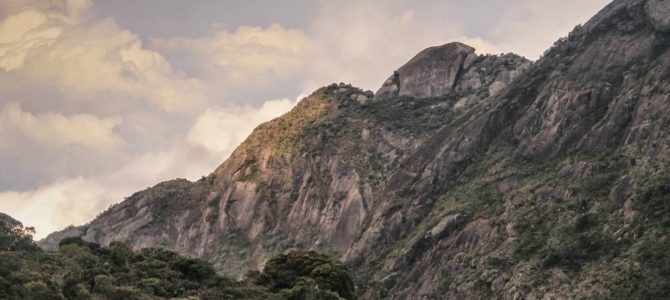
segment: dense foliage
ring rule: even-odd
[[[294,251],[285,255],[281,254],[271,258],[264,271],[252,274],[240,282],[218,274],[208,262],[182,256],[174,252],[158,248],[150,248],[134,251],[127,242],[114,242],[105,247],[76,238],[62,239],[57,252],[44,252],[34,245],[31,235],[32,230],[7,217],[0,220],[0,298],[5,299],[217,299],[354,299],[352,280],[346,268],[337,260],[315,252]]]

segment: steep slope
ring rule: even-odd
[[[417,298],[550,298],[619,298],[656,299],[665,297],[670,290],[668,219],[670,195],[668,171],[670,142],[668,89],[668,67],[670,63],[670,36],[659,20],[670,17],[663,1],[615,1],[583,26],[579,26],[566,38],[561,40],[501,95],[483,101],[422,144],[387,181],[382,193],[385,200],[375,214],[362,237],[344,257],[370,273],[367,297],[387,296],[394,299]]]
[[[477,56],[472,48],[457,43],[431,48],[452,57],[442,57],[442,63],[449,64],[457,60],[459,73],[453,80],[458,88],[419,98],[408,95],[381,100],[373,99],[373,93],[342,84],[335,84],[318,90],[300,102],[292,111],[277,119],[259,126],[243,144],[220,166],[210,175],[195,183],[184,180],[172,180],[135,194],[102,214],[87,225],[69,228],[51,235],[40,244],[52,250],[59,240],[68,236],[77,236],[104,245],[116,240],[130,240],[135,247],[161,246],[191,255],[209,259],[221,270],[236,272],[257,268],[272,253],[295,247],[317,249],[335,254],[345,253],[359,237],[363,227],[381,201],[380,188],[404,158],[434,132],[464,112],[466,108],[489,96],[491,86],[507,82],[528,66],[527,60],[512,54],[501,56]],[[425,61],[413,59],[403,69],[422,68]],[[468,62],[459,59],[464,54],[453,49],[467,49]]]

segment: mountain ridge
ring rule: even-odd
[[[262,189],[262,193],[256,193],[261,197],[267,196],[268,190],[265,186],[249,188],[250,186],[267,180],[261,176],[263,168],[258,165],[272,165],[283,159],[271,155],[275,151],[286,151],[285,147],[292,145],[296,134],[302,133],[299,129],[304,126],[298,123],[310,123],[310,126],[323,125],[330,128],[323,137],[321,133],[316,134],[314,142],[307,147],[318,152],[325,139],[332,138],[341,127],[355,128],[367,126],[352,126],[348,124],[333,122],[336,117],[319,119],[328,114],[338,114],[341,109],[347,110],[348,108],[335,107],[341,102],[350,107],[356,107],[346,112],[353,116],[358,116],[358,124],[369,123],[363,115],[369,111],[381,112],[375,122],[387,124],[387,126],[363,128],[353,139],[365,144],[365,140],[373,140],[374,146],[367,146],[376,150],[365,161],[384,159],[387,165],[384,170],[374,170],[378,173],[390,171],[394,162],[399,160],[395,151],[402,153],[416,146],[425,135],[445,122],[442,115],[461,103],[460,110],[464,112],[467,101],[470,106],[488,93],[488,87],[476,82],[470,84],[470,89],[478,88],[479,95],[472,92],[466,93],[467,98],[452,94],[448,104],[438,97],[427,98],[420,103],[409,103],[403,99],[396,99],[396,107],[390,110],[386,108],[387,104],[373,99],[372,92],[362,90],[343,84],[334,84],[318,90],[312,95],[301,101],[295,109],[282,117],[260,125],[248,139],[231,154],[230,158],[204,180],[198,181],[194,185],[208,184],[223,189],[228,186],[235,185],[237,189],[245,191]],[[131,208],[132,204],[142,206],[141,201],[151,202],[153,200],[141,200],[143,193],[136,193],[125,202],[117,205],[101,215],[103,220],[113,212],[120,214],[106,222],[98,222],[98,230],[92,230],[90,225],[69,228],[62,232],[51,235],[39,243],[47,249],[53,249],[59,240],[67,236],[81,236],[88,240],[94,241],[104,245],[114,240],[125,239],[127,235],[152,222],[155,218],[147,215],[145,210],[135,207]],[[367,199],[365,203],[359,202],[357,208],[374,206],[371,202],[374,184],[380,178],[364,178],[370,181],[361,188],[351,187],[351,180],[359,181],[361,176],[357,172],[365,172],[365,170],[358,170],[346,178],[332,184],[330,195],[331,206],[341,205],[340,200],[361,201],[363,197]],[[400,123],[397,118],[406,108],[406,103],[418,110],[434,111],[424,115],[429,122],[418,122]],[[239,199],[229,199],[232,204],[228,207],[216,207],[216,213],[209,204],[203,208],[200,218],[216,219],[217,224],[221,216],[229,216]],[[174,242],[168,246],[184,253],[200,257],[208,255],[201,249],[207,248],[204,244],[200,246],[200,250],[186,249],[182,246],[187,242]],[[315,176],[314,180],[321,182],[337,175],[341,168],[335,158],[331,158],[328,163],[330,170],[326,170],[325,177],[320,179]],[[181,179],[156,185],[156,190],[167,189],[163,194],[169,194],[172,185],[197,189]],[[500,56],[504,71],[507,65],[524,65],[527,61],[515,55]],[[480,56],[480,64],[486,71],[486,67],[497,67],[496,62],[497,56]],[[208,203],[215,202],[222,192],[215,192],[208,195],[199,195],[190,197]],[[151,238],[134,240],[137,247],[145,247],[163,243]],[[123,231],[126,236],[114,234],[110,228],[115,228],[120,223],[127,227]],[[333,241],[327,250],[338,249],[342,252],[347,249],[349,245],[333,246],[343,241]],[[481,80],[490,85],[498,76],[480,76]],[[350,151],[349,156],[359,160],[361,165],[365,165],[358,156],[357,152]],[[468,75],[470,81],[477,79],[476,74],[482,74],[480,70]],[[336,225],[331,225],[330,232],[341,237],[341,232],[333,229]],[[207,232],[212,224],[204,222],[202,231]],[[337,149],[332,147],[325,152],[336,155]],[[232,174],[235,179],[222,180],[227,174]],[[149,198],[154,197],[151,189],[146,189]],[[279,126],[285,129],[282,134],[276,134]],[[275,178],[290,178],[294,175],[282,175]],[[360,214],[353,213],[359,222],[362,222]],[[323,111],[324,105],[331,105],[328,111]],[[340,227],[349,224],[351,220],[345,220]],[[281,153],[281,156],[290,156],[295,153]],[[353,231],[348,239],[353,240],[355,233]],[[380,167],[368,165],[368,169],[375,169]],[[246,237],[253,239],[257,232]],[[404,136],[412,135],[412,142]],[[247,226],[252,218],[245,218]],[[197,218],[190,215],[181,219]],[[258,230],[248,227],[247,232]],[[257,219],[267,219],[267,214]],[[132,217],[130,212],[141,215]],[[225,226],[225,219],[218,226]],[[235,194],[241,192],[236,190],[229,193]],[[389,157],[381,158],[383,152]],[[181,224],[183,220],[170,223]],[[258,211],[257,207],[247,211]],[[322,241],[311,241],[319,245]],[[312,173],[317,173],[321,170],[312,170]],[[266,147],[261,151],[253,150]],[[328,98],[324,103],[321,98]],[[352,132],[345,132],[350,137]],[[314,159],[320,160],[319,154]],[[235,195],[225,197],[241,197]],[[314,129],[310,134],[317,133]],[[414,120],[414,115],[408,117]],[[312,189],[314,193],[320,192]],[[268,132],[273,134],[268,137]],[[296,218],[302,220],[302,216]],[[302,239],[310,239],[303,236]]]

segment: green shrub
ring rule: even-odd
[[[159,248],[150,248],[134,251],[129,242],[113,242],[107,248],[84,241],[80,238],[68,238],[61,241],[57,252],[34,251],[32,242],[16,248],[16,242],[27,236],[22,230],[8,230],[3,233],[6,241],[12,241],[11,251],[0,249],[0,298],[49,300],[56,299],[137,299],[291,299],[353,299],[353,284],[345,267],[339,261],[315,252],[296,252],[285,256],[279,255],[270,263],[269,273],[256,273],[253,279],[240,282],[217,274],[211,264],[202,260],[182,256],[174,252]],[[276,288],[274,284],[281,284],[283,288]]]

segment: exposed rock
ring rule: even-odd
[[[375,93],[374,99],[377,100],[385,99],[399,96],[399,90],[400,82],[399,75],[398,71],[394,71],[394,73],[383,83],[381,88]]]
[[[469,55],[474,53],[475,49],[469,46],[459,43],[450,43],[442,46],[429,48],[422,51],[399,69],[387,80],[376,94],[374,99],[378,100],[390,97],[401,96],[426,97],[434,97],[444,95],[451,91],[456,81],[458,74],[461,70],[465,60]]]
[[[503,82],[499,81],[494,81],[489,87],[489,94],[492,96],[496,96],[502,91],[506,88],[507,88],[507,84]]]
[[[460,214],[450,215],[446,216],[436,225],[429,231],[431,237],[435,239],[439,239],[448,233],[448,231],[459,223],[461,216]]]
[[[469,97],[463,97],[459,99],[454,106],[454,110],[459,110],[465,107],[469,102]]]
[[[475,53],[473,48],[460,43],[450,43],[442,46],[425,49],[395,72],[384,83],[374,96],[374,100],[381,100],[401,96],[407,96],[420,98],[439,97],[455,93],[470,93],[482,87],[488,87],[494,84],[489,90],[498,92],[503,88],[501,84],[508,84],[523,72],[529,65],[528,61],[516,55],[510,54],[499,56],[490,55],[480,56]],[[481,100],[481,97],[473,97],[473,100]],[[461,103],[460,108],[466,103]]]
[[[666,0],[648,0],[645,6],[645,10],[647,14],[655,29],[659,31],[664,32],[670,31],[670,1]]]
[[[368,101],[368,97],[367,95],[359,94],[352,94],[350,97],[351,99],[356,101],[360,104],[364,104]]]

